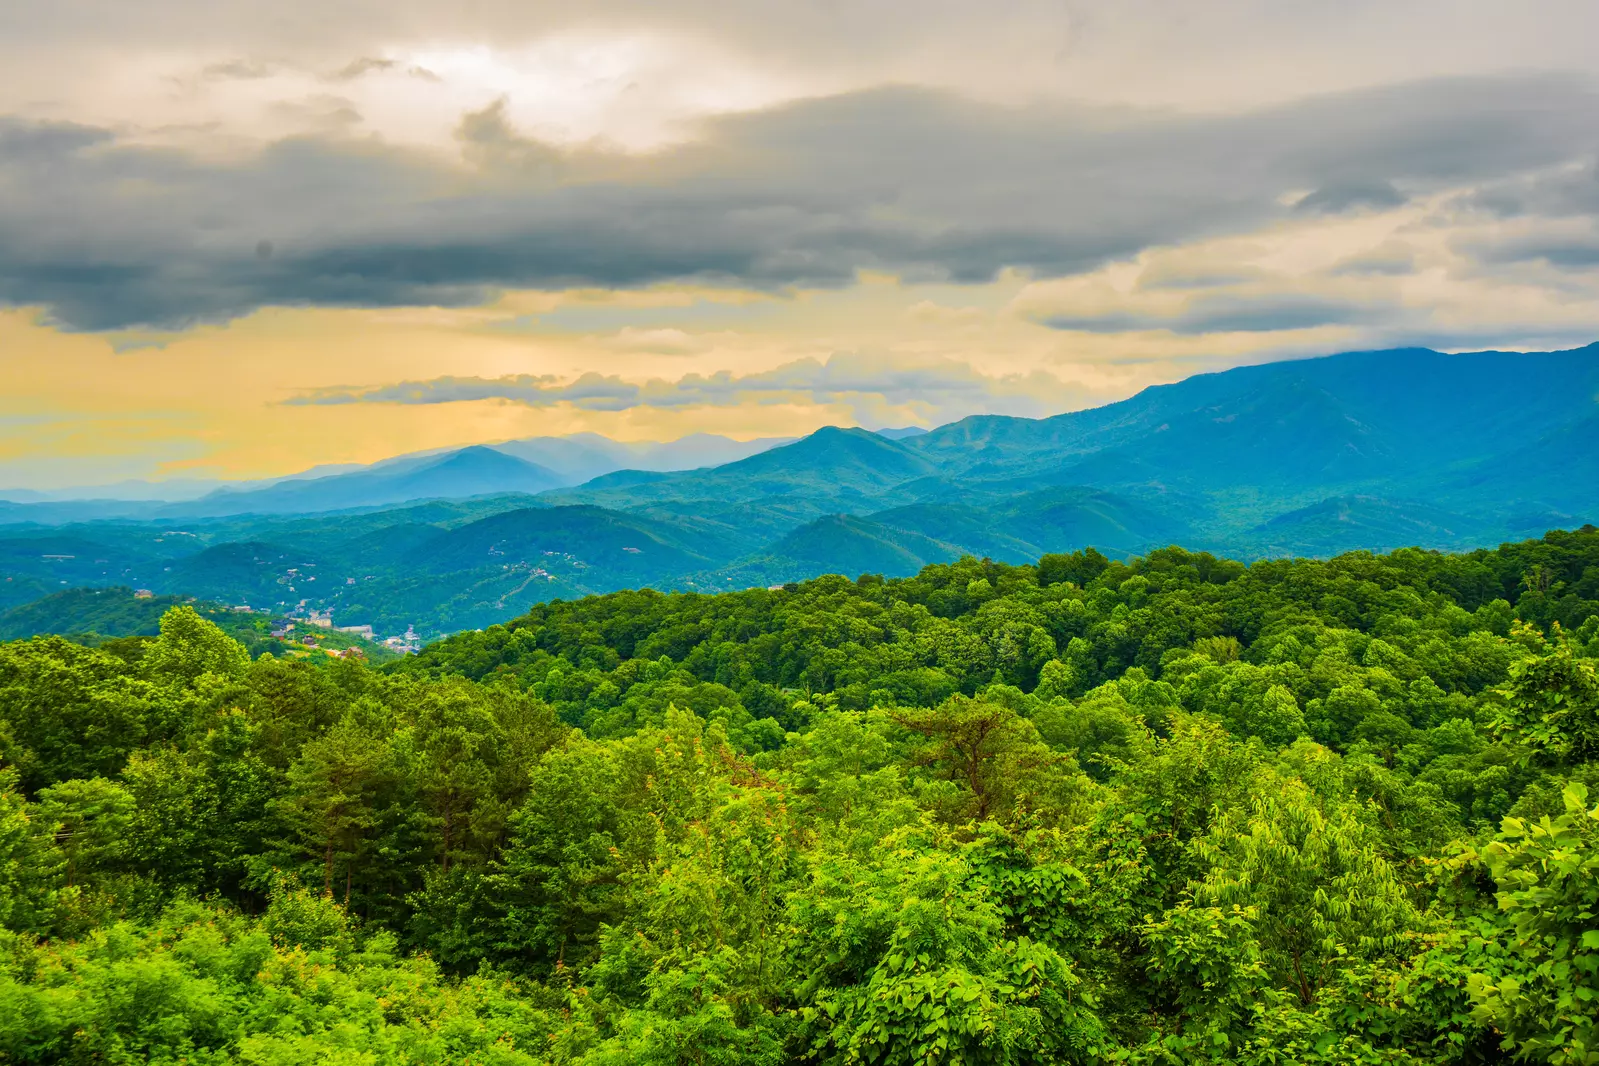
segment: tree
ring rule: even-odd
[[[417,742],[416,788],[432,832],[437,834],[435,850],[443,872],[447,874],[453,861],[481,861],[487,858],[506,824],[511,796],[502,801],[497,788],[497,765],[509,742],[492,714],[483,706],[474,689],[459,685],[426,691],[417,712],[416,738]]]
[[[1074,776],[1068,759],[1044,745],[1035,726],[1010,707],[990,699],[955,696],[933,710],[899,708],[888,713],[902,727],[926,738],[926,742],[909,755],[910,764],[960,788],[960,797],[944,814],[953,821],[982,820],[994,815],[1009,815],[1017,805],[1061,800],[1069,790]]]
[[[383,792],[391,774],[391,754],[385,739],[351,712],[324,735],[306,745],[299,759],[288,769],[286,795],[273,806],[294,835],[300,854],[320,859],[324,895],[333,896],[335,871],[342,866],[344,874],[344,898],[348,903],[353,887],[355,870],[367,859],[375,844],[381,821]]]
[[[1071,994],[1078,982],[1069,962],[1053,949],[1024,937],[1007,938],[1004,918],[971,864],[942,848],[921,829],[906,829],[889,837],[869,863],[836,854],[821,858],[807,892],[796,894],[789,909],[797,940],[792,972],[805,975],[798,988],[812,1054],[822,1061],[907,1066],[1094,1062],[1104,1036],[1096,1016]]]
[[[135,807],[133,798],[123,786],[111,780],[96,778],[72,780],[41,790],[37,810],[40,821],[50,827],[64,858],[66,887],[75,887],[85,876],[118,866],[128,855],[129,838]]]
[[[1500,975],[1474,975],[1470,987],[1480,1017],[1504,1033],[1503,1048],[1521,1058],[1561,1066],[1591,1066],[1599,1061],[1599,919],[1599,805],[1587,808],[1588,789],[1575,781],[1564,789],[1564,813],[1530,822],[1506,817],[1498,838],[1482,850],[1482,857],[1499,886],[1498,903],[1509,926],[1507,965]]]
[[[14,765],[22,785],[31,790],[76,777],[116,775],[131,751],[152,740],[165,739],[171,732],[162,694],[145,681],[128,676],[127,664],[117,657],[55,637],[0,644],[0,755]]]
[[[1090,548],[1068,554],[1048,554],[1041,557],[1038,566],[1038,579],[1040,584],[1047,585],[1069,582],[1084,587],[1106,570],[1110,564],[1108,559],[1096,549]]]
[[[19,791],[17,773],[9,767],[0,767],[0,929],[43,931],[49,925],[56,883],[63,860],[53,845],[52,827],[31,810]]]
[[[1577,659],[1569,641],[1556,624],[1553,644],[1523,622],[1514,633],[1537,650],[1537,654],[1517,661],[1510,666],[1510,681],[1500,692],[1505,702],[1490,721],[1490,728],[1502,739],[1523,749],[1525,760],[1557,765],[1587,762],[1599,758],[1599,675],[1592,660]]]
[[[809,729],[790,750],[793,760],[791,781],[800,801],[815,821],[830,823],[853,838],[857,834],[869,847],[887,831],[914,820],[919,814],[906,792],[892,737],[893,721],[880,709],[867,712],[826,712],[817,715]]]
[[[1195,846],[1212,870],[1193,888],[1193,901],[1200,906],[1245,909],[1254,915],[1255,934],[1268,972],[1278,986],[1292,991],[1308,1007],[1345,959],[1377,956],[1398,950],[1401,934],[1416,927],[1419,919],[1390,863],[1382,855],[1379,835],[1348,804],[1322,802],[1297,779],[1277,779],[1251,797],[1247,814],[1224,813]]]
[[[249,655],[245,648],[189,606],[175,606],[162,615],[160,623],[161,636],[145,653],[142,664],[151,676],[171,684],[191,687],[200,676],[208,674],[223,678],[240,678],[249,665]]]

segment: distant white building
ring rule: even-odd
[[[374,635],[374,631],[372,626],[368,624],[367,625],[347,626],[337,627],[337,631],[347,633],[357,634],[369,640],[373,639]]]

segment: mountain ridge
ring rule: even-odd
[[[344,621],[435,633],[490,624],[541,600],[646,586],[665,590],[714,591],[857,568],[899,574],[964,553],[1015,562],[1090,546],[1120,557],[1175,543],[1235,556],[1328,555],[1356,547],[1461,549],[1581,525],[1599,514],[1599,344],[1557,353],[1361,352],[1245,367],[1152,387],[1118,403],[1038,420],[984,415],[894,439],[862,429],[830,427],[722,465],[683,471],[611,470],[581,485],[363,507],[356,492],[337,493],[338,509],[315,513],[239,514],[43,524],[0,513],[0,607],[71,585],[117,584],[287,609],[337,610]],[[493,477],[547,477],[537,465],[487,446],[407,457],[326,482],[373,491],[461,493],[501,485]],[[302,499],[312,481],[271,490]]]

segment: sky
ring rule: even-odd
[[[61,489],[135,478],[253,478],[437,447],[587,430],[638,441],[712,432],[743,438],[804,433],[821,425],[932,426],[978,412],[1041,416],[1117,400],[1149,385],[1262,360],[1417,344],[1445,350],[1573,348],[1599,339],[1599,8],[1592,0],[854,0],[623,0],[217,4],[208,0],[25,0],[0,6],[0,487]]]

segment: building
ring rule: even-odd
[[[152,591],[147,589],[138,589],[134,591],[134,597],[138,599],[146,599],[153,598],[154,595]]]
[[[374,631],[371,625],[367,624],[365,625],[348,626],[336,627],[337,631],[359,635],[369,640],[374,639]]]

